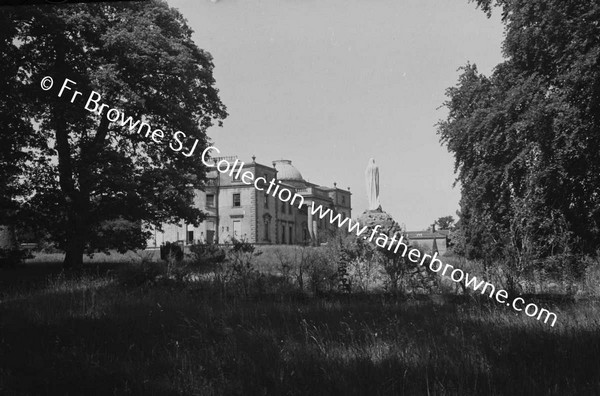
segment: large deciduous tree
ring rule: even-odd
[[[454,225],[455,221],[452,215],[447,215],[449,216],[445,216],[438,218],[435,222],[439,229],[446,230],[447,230],[451,229]]]
[[[192,42],[192,32],[182,15],[163,1],[119,2],[6,8],[1,16],[9,23],[1,28],[1,43],[5,61],[1,78],[7,88],[0,99],[5,137],[20,147],[3,157],[24,156],[17,171],[10,173],[26,191],[7,191],[2,198],[19,203],[19,220],[29,219],[47,232],[66,251],[65,266],[81,265],[84,252],[115,247],[121,251],[145,246],[147,234],[144,224],[158,224],[183,220],[197,224],[204,214],[193,206],[193,188],[202,188],[206,170],[197,154],[188,157],[170,147],[180,148],[172,136],[178,131],[184,132],[187,138],[181,140],[190,147],[198,140],[196,154],[207,146],[206,129],[227,116],[214,85],[212,57]],[[155,135],[157,144],[143,128],[141,132],[106,117],[110,108],[117,109],[122,116],[142,121],[163,132]],[[85,107],[86,101],[93,90],[101,95],[99,102],[107,104],[102,113],[89,111]],[[41,80],[50,75],[54,81],[53,89],[41,90]],[[65,78],[73,81],[68,92],[58,95]],[[75,89],[83,94],[73,99]]]
[[[495,256],[508,258],[517,269],[525,267],[527,263],[546,256],[577,253],[594,253],[600,242],[600,95],[600,4],[596,1],[565,0],[478,0],[477,4],[487,13],[501,11],[506,30],[503,46],[504,62],[498,65],[490,76],[484,76],[471,64],[464,66],[457,86],[447,90],[449,115],[438,127],[441,140],[455,156],[455,166],[462,191],[460,228],[466,244],[465,251],[471,257]]]

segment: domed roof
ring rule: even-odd
[[[304,180],[300,172],[293,166],[291,161],[282,159],[283,160],[279,160],[272,162],[277,171],[277,178],[283,181],[304,181]]]

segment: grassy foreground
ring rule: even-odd
[[[381,394],[428,395],[588,395],[600,393],[600,304],[596,301],[544,303],[560,316],[554,328],[484,299],[432,296],[419,299],[406,299],[378,294],[309,296],[291,292],[265,293],[244,297],[224,296],[206,276],[187,283],[163,283],[138,287],[125,286],[116,272],[91,268],[83,273],[66,275],[53,268],[43,271],[21,268],[0,271],[0,395],[32,394],[73,395],[93,394],[196,395],[228,394],[261,395]]]

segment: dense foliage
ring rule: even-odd
[[[67,252],[65,265],[81,265],[83,252],[113,248],[123,251],[145,246],[144,224],[182,221],[196,224],[204,218],[202,212],[193,207],[193,187],[202,188],[206,169],[196,155],[188,157],[181,155],[197,141],[196,154],[207,146],[206,129],[227,115],[214,86],[212,57],[192,42],[192,31],[181,14],[161,0],[145,2],[117,2],[5,8],[0,17],[0,45],[4,56],[0,71],[0,106],[3,133],[0,139],[0,202],[2,209],[0,224],[28,225],[37,232],[42,230]],[[101,103],[163,131],[164,139],[160,144],[107,118],[106,109],[100,116],[83,108],[92,90],[101,94]],[[187,149],[177,152],[168,146],[177,131],[183,131],[187,137],[183,142]],[[52,90],[44,91],[39,86],[44,76],[51,76],[55,82]],[[65,77],[75,82],[68,94],[58,95]],[[82,95],[72,103],[74,90],[82,91]]]
[[[596,1],[563,0],[477,0],[478,4],[487,14],[501,10],[505,29],[505,39],[503,45],[504,62],[498,65],[490,76],[481,75],[474,64],[464,66],[457,85],[447,90],[449,116],[439,124],[438,134],[455,158],[455,166],[462,191],[460,219],[456,240],[462,243],[456,248],[468,257],[488,261],[498,259],[507,260],[513,270],[522,271],[546,257],[564,257],[563,263],[572,263],[574,255],[595,253],[600,241],[600,76],[600,4]]]

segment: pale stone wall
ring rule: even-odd
[[[427,251],[431,251],[433,246],[433,238],[423,239],[418,239],[414,238],[410,240],[410,244],[414,244],[423,249]],[[436,238],[436,244],[438,249],[438,253],[441,255],[447,251],[446,240],[445,238]]]
[[[14,230],[10,227],[5,225],[0,225],[0,249],[13,249],[17,247],[16,239],[14,234]]]
[[[255,191],[253,186],[239,185],[221,187],[219,193],[219,243],[224,243],[226,234],[234,238],[234,222],[241,222],[240,233],[236,238],[250,240],[253,238],[254,219],[252,217],[253,212],[255,212]],[[240,194],[240,207],[233,207],[233,198],[234,194]]]

